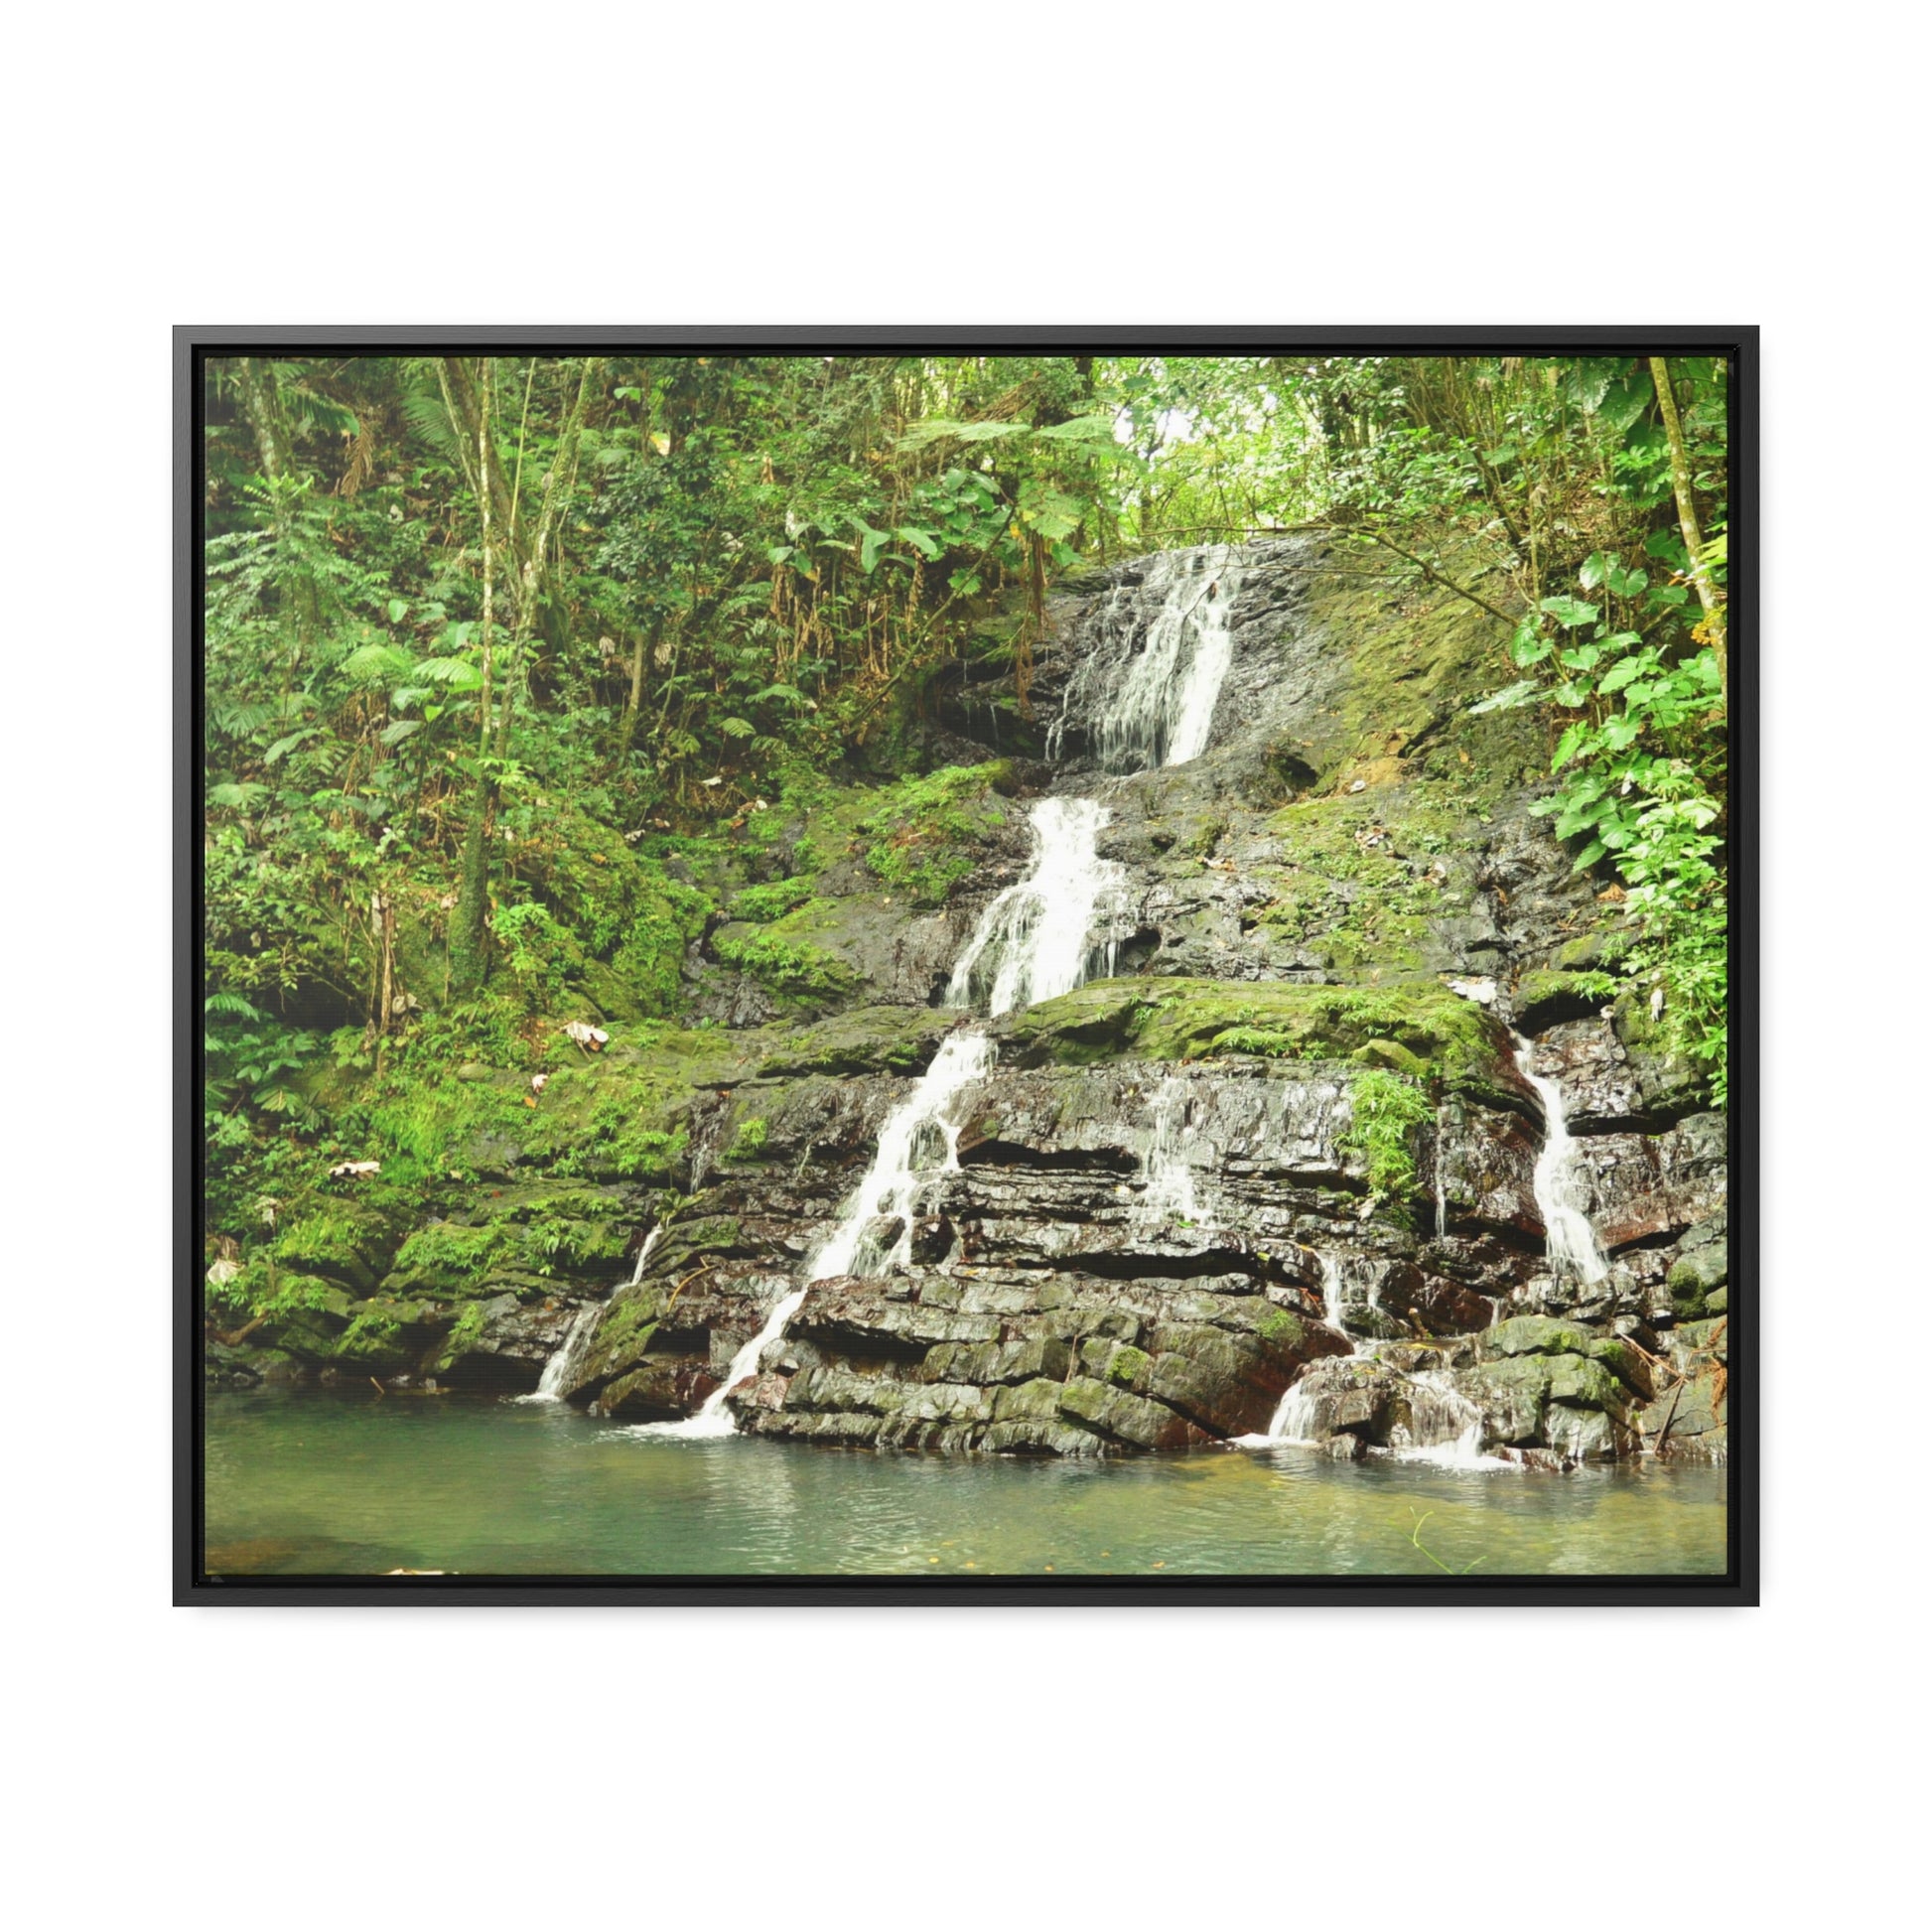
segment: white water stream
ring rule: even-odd
[[[1545,1224],[1548,1258],[1557,1276],[1590,1285],[1607,1275],[1607,1264],[1585,1206],[1586,1184],[1574,1138],[1569,1133],[1560,1085],[1554,1078],[1538,1075],[1533,1066],[1534,1047],[1523,1035],[1511,1033],[1517,1066],[1542,1101],[1546,1125],[1545,1139],[1533,1173],[1533,1191]]]
[[[1094,954],[1088,939],[1102,898],[1118,898],[1126,879],[1122,866],[1096,856],[1097,837],[1111,815],[1096,799],[1050,797],[1035,803],[1029,816],[1035,841],[1033,865],[1021,882],[1004,890],[986,907],[953,969],[946,996],[946,1006],[965,1010],[983,1000],[988,1013],[996,1016],[1058,996],[1084,983]],[[1104,964],[1111,968],[1111,947]]]
[[[727,1402],[732,1390],[758,1372],[764,1351],[781,1336],[814,1283],[834,1276],[880,1273],[908,1261],[913,1221],[942,1174],[957,1171],[958,1098],[995,1064],[995,1043],[975,1027],[951,1034],[920,1080],[883,1124],[873,1164],[846,1203],[837,1226],[801,1270],[798,1287],[775,1303],[759,1331],[736,1352],[721,1383],[694,1415],[680,1422],[640,1426],[639,1434],[703,1439],[737,1433]],[[1096,960],[1111,972],[1113,945],[1090,941],[1103,901],[1116,906],[1126,885],[1124,868],[1097,856],[1097,840],[1110,815],[1098,799],[1049,797],[1031,808],[1035,850],[1029,873],[988,903],[950,976],[945,1004],[964,1011],[982,1003],[992,1017],[1056,997],[1083,984]],[[1239,581],[1222,550],[1154,559],[1144,585],[1163,597],[1145,647],[1098,711],[1093,734],[1108,769],[1135,770],[1187,761],[1204,751],[1231,656],[1229,611]],[[1156,1143],[1170,1137],[1151,1185],[1173,1194],[1172,1212],[1192,1215],[1192,1173],[1178,1156],[1185,1092],[1168,1116],[1157,1112]],[[1068,698],[1096,666],[1116,661],[1095,656],[1071,679]],[[890,1246],[882,1243],[881,1228],[894,1228]]]
[[[557,1402],[563,1399],[572,1375],[588,1350],[597,1325],[608,1305],[597,1301],[585,1305],[571,1322],[562,1342],[546,1362],[535,1392],[512,1400],[523,1402]],[[626,1287],[640,1283],[647,1260],[662,1237],[663,1227],[653,1227],[640,1246]]]
[[[554,1402],[561,1400],[572,1372],[587,1348],[594,1328],[603,1311],[603,1304],[591,1303],[581,1309],[568,1328],[562,1344],[547,1360],[534,1395],[526,1399]]]
[[[1139,586],[1119,586],[1110,596],[1102,627],[1118,636],[1126,633],[1143,606],[1159,600],[1138,651],[1127,634],[1129,652],[1123,674],[1118,656],[1108,650],[1091,653],[1069,681],[1060,719],[1049,738],[1049,756],[1055,756],[1074,706],[1081,703],[1088,712],[1087,742],[1098,763],[1106,770],[1127,773],[1190,761],[1204,752],[1232,654],[1231,610],[1241,582],[1228,545],[1153,557]],[[1107,678],[1111,687],[1095,690]]]
[[[1190,1092],[1189,1082],[1178,1075],[1169,1075],[1157,1091],[1154,1103],[1154,1124],[1143,1162],[1143,1190],[1136,1208],[1137,1218],[1147,1226],[1164,1229],[1176,1221],[1193,1221],[1198,1215],[1194,1168],[1182,1157],[1181,1149],[1187,1134],[1186,1114]]]

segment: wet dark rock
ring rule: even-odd
[[[1631,1130],[1650,1131],[1669,1123],[1650,1117],[1642,1082],[1608,1021],[1594,1016],[1548,1027],[1537,1037],[1539,1071],[1555,1076],[1562,1086],[1570,1131],[1580,1135]]]

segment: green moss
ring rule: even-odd
[[[480,1343],[487,1324],[488,1316],[483,1305],[474,1303],[462,1311],[429,1367],[433,1373],[447,1373],[461,1357]]]
[[[502,908],[495,916],[496,936],[505,949],[507,977],[533,1011],[545,1010],[578,987],[596,987],[604,1011],[624,1016],[673,1015],[683,1003],[682,961],[714,906],[709,896],[675,876],[661,857],[635,851],[620,832],[591,818],[563,796],[541,795],[518,812],[517,867],[533,896],[528,905]]]
[[[470,1226],[440,1220],[411,1234],[398,1252],[388,1286],[395,1290],[455,1294],[476,1288],[495,1269],[521,1258],[522,1245],[514,1228],[504,1224]]]
[[[775,1028],[744,1036],[759,1048],[756,1068],[760,1077],[818,1073],[921,1072],[929,1062],[941,1038],[958,1019],[953,1012],[886,1007],[856,1009],[806,1028]]]
[[[1262,1340],[1285,1348],[1299,1347],[1307,1333],[1306,1325],[1298,1316],[1286,1310],[1271,1308],[1260,1319],[1256,1332]]]
[[[483,1137],[514,1125],[528,1076],[476,1067],[467,1050],[476,1050],[466,1038],[445,1041],[440,1035],[411,1041],[408,1053],[373,1082],[365,1098],[349,1113],[346,1124],[352,1133],[359,1125],[358,1148],[361,1157],[381,1160],[385,1182],[413,1188],[471,1171],[473,1146]],[[483,1039],[482,1047],[511,1059],[524,1049],[517,1039]],[[464,1077],[475,1066],[476,1077]]]
[[[1114,1350],[1106,1370],[1107,1379],[1122,1387],[1132,1387],[1138,1378],[1144,1377],[1151,1360],[1145,1350],[1125,1343]]]
[[[1194,1059],[1238,1052],[1299,1059],[1346,1059],[1373,1041],[1390,1040],[1414,1058],[1420,1075],[1454,1090],[1500,1096],[1514,1091],[1505,1082],[1507,1051],[1499,1027],[1479,1008],[1430,981],[1386,988],[1343,988],[1291,983],[1138,979],[1096,982],[1014,1016],[1006,1025],[1017,1058],[1026,1064],[1086,1064],[1114,1058]]]
[[[273,1246],[278,1269],[337,1280],[364,1290],[372,1287],[385,1271],[396,1240],[394,1222],[381,1212],[361,1202],[318,1194],[296,1204],[285,1216]]]
[[[688,1107],[697,1092],[733,1084],[748,1071],[745,1040],[718,1028],[682,1029],[646,1026],[592,1059],[573,1054],[552,1073],[536,1107],[521,1113],[520,1138],[528,1158],[557,1175],[660,1181],[671,1179],[680,1171],[688,1145]]]
[[[1563,971],[1538,969],[1520,975],[1513,993],[1513,1005],[1518,1027],[1533,1034],[1563,1019],[1586,1017],[1616,996],[1620,982],[1604,971]]]
[[[1216,816],[1205,819],[1188,837],[1180,841],[1177,849],[1186,856],[1206,858],[1212,855],[1227,830],[1226,819]]]
[[[1465,801],[1420,779],[1400,787],[1354,795],[1310,798],[1275,812],[1268,825],[1293,857],[1287,865],[1258,867],[1255,877],[1274,889],[1275,897],[1254,915],[1256,923],[1302,945],[1337,974],[1352,978],[1419,974],[1430,947],[1430,923],[1444,913],[1444,875],[1435,858],[1468,845],[1472,823]]]
[[[815,897],[810,879],[793,878],[748,887],[740,891],[733,900],[731,910],[735,920],[756,923],[767,923],[790,912]]]
[[[1578,972],[1599,971],[1616,965],[1628,957],[1631,947],[1630,934],[1622,927],[1611,927],[1579,935],[1558,948],[1554,962],[1557,970]]]
[[[1003,814],[991,804],[989,794],[1014,787],[1012,767],[1004,760],[976,766],[946,766],[924,777],[906,778],[887,792],[857,827],[870,841],[866,851],[867,866],[891,888],[920,905],[942,904],[953,885],[973,872],[976,863],[971,847],[1002,823]]]
[[[574,1274],[600,1271],[621,1258],[627,1246],[630,1231],[627,1225],[610,1220],[584,1220],[547,1216],[534,1219],[523,1229],[521,1248],[523,1261],[541,1275]]]
[[[713,937],[712,948],[720,960],[745,972],[778,993],[814,998],[834,998],[846,996],[860,984],[860,976],[835,956],[805,941],[791,939],[775,928],[738,932],[728,926]]]
[[[724,1159],[730,1161],[756,1161],[761,1156],[768,1138],[768,1123],[762,1117],[753,1116],[740,1124],[729,1147],[725,1150]]]
[[[1372,1196],[1375,1200],[1400,1199],[1414,1188],[1417,1173],[1412,1143],[1413,1130],[1432,1119],[1435,1111],[1428,1098],[1409,1079],[1371,1066],[1354,1074],[1350,1084],[1351,1118],[1337,1138],[1337,1146],[1362,1158]]]

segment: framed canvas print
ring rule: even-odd
[[[177,333],[181,1046],[178,1601],[667,1600],[1755,1601],[1753,942],[1755,330],[183,330]]]

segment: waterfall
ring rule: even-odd
[[[1408,1425],[1398,1424],[1390,1433],[1390,1446],[1397,1457],[1459,1467],[1507,1467],[1500,1459],[1482,1453],[1483,1413],[1480,1407],[1455,1389],[1447,1374],[1439,1370],[1415,1370],[1406,1377],[1410,1416]]]
[[[1439,1242],[1446,1238],[1448,1225],[1447,1155],[1447,1108],[1438,1107],[1434,1156],[1435,1233]]]
[[[1309,1443],[1317,1441],[1324,1419],[1322,1398],[1312,1390],[1306,1369],[1302,1377],[1284,1393],[1265,1434],[1235,1439],[1239,1447],[1268,1448],[1283,1443]],[[1338,1257],[1325,1251],[1311,1249],[1319,1270],[1325,1324],[1350,1341],[1351,1356],[1360,1354],[1359,1346],[1343,1327],[1342,1312],[1343,1280]],[[1349,1357],[1324,1358],[1342,1360]]]
[[[954,1102],[962,1091],[990,1071],[995,1057],[995,1045],[983,1033],[970,1028],[950,1035],[912,1092],[886,1120],[871,1169],[848,1201],[839,1225],[810,1260],[805,1272],[808,1281],[849,1274],[873,1274],[909,1261],[911,1228],[923,1194],[929,1193],[936,1175],[958,1170],[957,1145],[961,1123],[953,1116]],[[882,1220],[899,1224],[891,1248],[882,1246],[875,1224]]]
[[[1232,656],[1231,609],[1240,584],[1240,572],[1231,566],[1231,545],[1154,556],[1137,590],[1117,586],[1106,605],[1101,626],[1106,644],[1119,640],[1119,649],[1096,648],[1085,658],[1068,683],[1060,717],[1049,735],[1048,754],[1055,757],[1075,704],[1089,712],[1088,741],[1097,762],[1106,770],[1127,773],[1191,761],[1206,749],[1214,713]],[[1139,651],[1134,650],[1135,619],[1143,602],[1156,603]]]
[[[1321,1282],[1325,1324],[1339,1333],[1346,1334],[1343,1322],[1342,1292],[1342,1275],[1338,1257],[1324,1251],[1315,1251]]]
[[[571,1375],[587,1348],[602,1311],[600,1304],[592,1303],[581,1309],[569,1326],[562,1344],[549,1358],[542,1372],[537,1389],[527,1400],[553,1402],[561,1400]]]
[[[946,995],[946,1005],[964,1010],[983,998],[988,1012],[995,1016],[1058,996],[1084,983],[1094,954],[1087,938],[1102,897],[1118,897],[1126,879],[1122,866],[1096,857],[1096,838],[1111,816],[1095,799],[1046,797],[1034,805],[1029,816],[1035,844],[1032,868],[1019,883],[1004,890],[986,907],[953,970]]]
[[[1194,1220],[1197,1216],[1194,1169],[1182,1158],[1180,1150],[1185,1136],[1189,1083],[1178,1075],[1167,1076],[1155,1098],[1153,1128],[1142,1166],[1143,1189],[1136,1211],[1138,1220],[1162,1228],[1176,1220]]]
[[[1312,1394],[1306,1377],[1286,1391],[1263,1437],[1238,1439],[1244,1446],[1271,1447],[1283,1443],[1306,1444],[1315,1442],[1322,1420],[1322,1406],[1319,1398]]]
[[[1590,1285],[1605,1278],[1607,1266],[1591,1222],[1584,1208],[1585,1179],[1568,1127],[1560,1086],[1554,1078],[1537,1074],[1532,1067],[1533,1045],[1522,1035],[1511,1033],[1517,1066],[1541,1099],[1546,1121],[1545,1141],[1534,1168],[1533,1191],[1545,1224],[1548,1258],[1556,1275]]]
[[[781,1336],[814,1282],[840,1275],[878,1273],[909,1262],[912,1226],[924,1196],[958,1165],[956,1102],[963,1091],[991,1071],[997,1048],[977,1027],[951,1034],[918,1083],[883,1124],[872,1167],[846,1203],[837,1226],[802,1268],[797,1288],[774,1304],[762,1326],[735,1355],[722,1382],[693,1416],[676,1423],[642,1425],[638,1433],[703,1439],[737,1433],[727,1402],[732,1390],[758,1371],[764,1350]],[[986,906],[949,979],[945,1005],[965,1011],[983,999],[991,1017],[1056,997],[1083,984],[1097,955],[1111,968],[1111,953],[1088,943],[1102,897],[1120,897],[1125,869],[1097,856],[1097,840],[1110,815],[1096,798],[1045,798],[1030,811],[1035,851],[1029,873]],[[1111,771],[1136,771],[1194,759],[1204,750],[1232,653],[1229,613],[1239,582],[1225,547],[1158,556],[1149,565],[1144,587],[1162,600],[1143,648],[1108,692],[1092,735],[1102,762]],[[1174,1190],[1175,1212],[1192,1210],[1192,1175],[1177,1155],[1182,1119],[1174,1116],[1157,1185]],[[1068,698],[1118,669],[1116,652],[1091,653],[1069,683]],[[1118,588],[1106,609],[1110,628],[1122,598]],[[1056,757],[1065,706],[1047,748]],[[882,1224],[893,1229],[890,1246],[881,1237]]]
[[[731,1391],[758,1371],[763,1351],[780,1337],[814,1282],[838,1275],[880,1272],[909,1259],[910,1229],[921,1199],[941,1173],[956,1171],[959,1126],[952,1109],[959,1095],[992,1068],[994,1043],[978,1030],[962,1030],[949,1037],[910,1094],[894,1109],[883,1125],[872,1166],[845,1204],[839,1223],[802,1268],[798,1286],[774,1305],[760,1329],[736,1352],[721,1382],[695,1414],[681,1422],[643,1425],[637,1433],[688,1438],[724,1437],[736,1433],[736,1422],[726,1405]],[[881,1245],[875,1225],[882,1219],[898,1223],[892,1246]]]
[[[537,1388],[532,1394],[511,1399],[520,1402],[554,1402],[562,1400],[572,1375],[588,1349],[603,1310],[603,1304],[591,1303],[582,1308],[569,1326],[561,1344],[546,1361]],[[663,1236],[662,1225],[653,1227],[639,1247],[631,1274],[624,1285],[634,1287],[640,1282],[649,1256]]]

